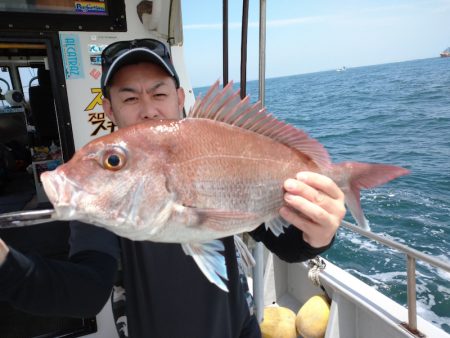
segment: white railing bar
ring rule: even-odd
[[[388,246],[396,249],[410,256],[430,264],[434,266],[442,269],[450,273],[450,264],[432,256],[419,251],[408,246],[374,233],[370,231],[365,230],[346,221],[342,221],[342,225],[351,230],[371,239]]]

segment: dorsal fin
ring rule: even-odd
[[[252,105],[248,96],[241,100],[239,94],[239,90],[233,92],[233,81],[229,82],[222,90],[219,86],[221,84],[217,80],[203,98],[198,97],[187,118],[201,118],[210,119],[222,122],[248,130],[270,138],[276,141],[298,150],[312,159],[318,165],[322,167],[326,167],[330,165],[331,161],[328,153],[324,147],[316,140],[308,136],[305,132],[275,118],[262,107],[260,100]]]

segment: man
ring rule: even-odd
[[[114,286],[113,305],[120,334],[134,338],[147,337],[206,337],[261,337],[255,317],[250,314],[243,286],[240,280],[235,247],[232,237],[223,239],[228,277],[228,294],[206,279],[191,257],[185,255],[180,245],[174,244],[133,241],[118,237],[106,230],[74,221],[71,225],[70,251],[70,263],[54,262],[38,257],[27,257],[0,242],[0,298],[23,310],[43,314],[58,314],[74,316],[94,315],[102,308],[110,293],[120,264],[119,283]],[[155,39],[116,42],[107,47],[102,54],[102,88],[104,95],[103,108],[108,117],[121,128],[151,119],[178,119],[182,117],[184,101],[184,93],[165,45]],[[336,231],[345,213],[343,193],[330,178],[310,172],[303,172],[285,182],[287,206],[280,210],[280,215],[292,224],[281,237],[276,237],[262,225],[252,232],[250,236],[263,243],[281,258],[290,262],[300,261],[313,257],[330,247]]]

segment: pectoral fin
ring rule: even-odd
[[[185,224],[187,226],[195,226],[199,227],[206,224],[211,227],[216,228],[225,222],[231,220],[240,221],[242,222],[257,219],[257,215],[250,212],[243,212],[226,210],[209,208],[199,208],[192,206],[187,206],[179,204],[175,204],[172,216],[174,221],[181,224]]]
[[[200,269],[209,281],[217,285],[221,289],[226,292],[228,292],[228,288],[224,282],[228,280],[224,255],[219,252],[224,250],[224,246],[221,240],[212,240],[214,241],[203,243],[198,243],[182,244],[182,248],[186,254],[192,256]]]

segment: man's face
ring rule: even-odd
[[[113,77],[110,88],[110,99],[104,98],[103,105],[103,109],[110,119],[120,128],[130,126],[144,121],[148,119],[181,119],[184,102],[184,92],[182,88],[176,89],[174,80],[158,65],[151,63],[140,63],[122,67]]]

